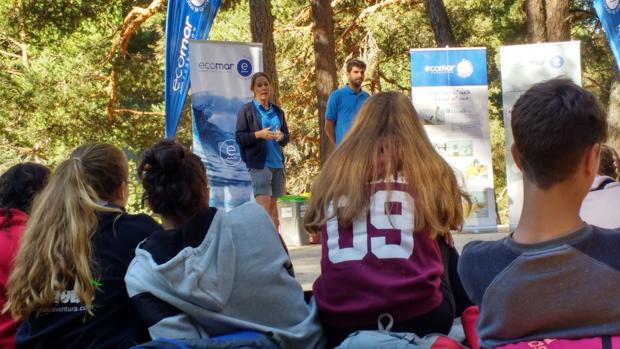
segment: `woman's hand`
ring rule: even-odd
[[[275,140],[279,142],[283,140],[284,138],[284,134],[280,131],[279,127],[275,132],[274,134]]]
[[[254,133],[256,138],[259,139],[271,140],[275,139],[275,133],[270,131],[270,127],[269,127],[262,129]]]

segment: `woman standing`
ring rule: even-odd
[[[265,72],[260,72],[253,75],[251,79],[251,89],[254,95],[253,101],[243,105],[237,115],[236,138],[237,142],[240,146],[241,156],[250,172],[256,201],[268,212],[277,228],[279,225],[277,209],[277,198],[285,194],[285,185],[284,157],[282,149],[289,141],[289,133],[283,110],[270,101],[271,95],[271,78]]]
[[[138,243],[160,227],[147,215],[129,215],[124,212],[128,197],[128,163],[121,150],[111,144],[98,143],[81,146],[74,150],[68,159],[59,164],[51,176],[48,184],[35,201],[9,280],[6,308],[15,319],[24,321],[18,329],[16,337],[16,348],[128,348],[149,338],[146,327],[130,302],[123,279]]]
[[[0,177],[0,251],[0,307],[0,311],[4,306],[6,299],[6,290],[9,274],[13,264],[13,260],[18,249],[20,240],[27,221],[33,199],[43,188],[47,182],[50,172],[47,167],[34,163],[22,163],[12,167]],[[3,313],[0,317],[0,348],[14,349],[16,327],[16,323],[9,314]]]

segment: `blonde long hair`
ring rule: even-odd
[[[396,92],[388,92],[375,94],[367,100],[358,113],[355,121],[343,141],[325,163],[313,186],[312,195],[305,216],[305,227],[311,232],[317,232],[331,217],[326,213],[330,203],[346,197],[345,205],[334,210],[340,224],[350,225],[360,212],[368,211],[369,184],[388,178],[404,177],[406,190],[415,198],[415,232],[426,228],[432,236],[443,235],[451,229],[459,229],[464,221],[463,203],[471,204],[468,195],[460,189],[452,169],[433,147],[410,100],[405,96]],[[392,186],[388,180],[388,199]]]
[[[8,282],[7,302],[3,311],[9,311],[15,319],[26,319],[31,313],[53,306],[55,294],[72,288],[92,316],[92,302],[97,288],[94,282],[91,240],[96,230],[98,212],[120,212],[120,210],[104,206],[104,200],[115,199],[119,188],[129,175],[127,161],[121,150],[110,144],[96,143],[81,146],[73,151],[70,158],[60,163],[51,176],[48,184],[35,201]]]

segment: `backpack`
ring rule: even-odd
[[[335,349],[467,349],[456,341],[447,336],[438,334],[432,334],[421,338],[413,333],[390,332],[393,324],[393,319],[390,314],[384,313],[379,316],[378,323],[378,330],[372,331],[367,330],[363,331],[358,331],[351,334]],[[383,319],[387,319],[388,323],[385,327],[382,322]]]
[[[280,347],[267,335],[251,331],[242,331],[220,336],[194,339],[180,339],[158,338],[146,343],[141,344],[133,347],[130,349],[280,349]]]

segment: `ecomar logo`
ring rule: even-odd
[[[203,11],[206,5],[207,3],[208,5],[208,0],[186,0],[188,4],[192,10],[197,12],[199,11]]]
[[[609,13],[614,14],[620,10],[620,0],[605,0],[605,5],[606,9]]]
[[[245,78],[250,76],[252,73],[253,68],[251,63],[250,60],[246,59],[247,58],[242,58],[237,64],[237,71],[241,76]]]
[[[191,17],[187,16],[183,30],[183,36],[179,50],[179,54],[174,71],[174,75],[172,85],[174,91],[179,91],[184,86],[188,76],[187,72],[189,68],[189,41],[192,37],[196,30],[190,22],[190,18]]]
[[[428,65],[424,67],[424,71],[431,74],[452,74],[456,66],[454,65]]]
[[[234,65],[234,63],[219,62],[204,62],[202,61],[198,63],[198,67],[201,72],[212,71],[217,71],[226,72],[231,70]]]
[[[560,55],[556,55],[552,57],[551,57],[549,61],[549,63],[553,68],[558,69],[564,66],[565,61],[563,57]]]
[[[466,78],[470,77],[473,73],[474,71],[474,67],[472,62],[466,59],[462,59],[457,65],[456,69],[457,71],[457,75],[462,78]]]

